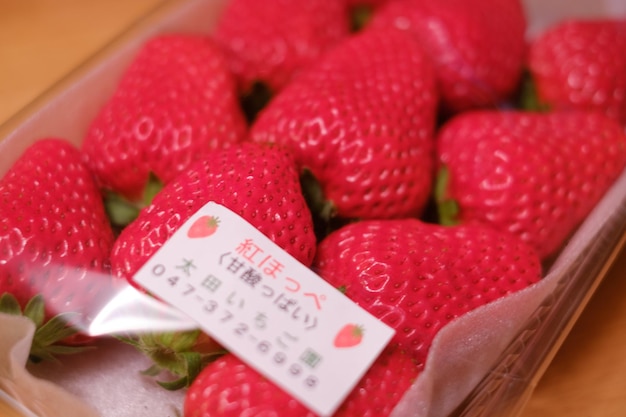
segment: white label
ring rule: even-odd
[[[150,292],[179,309],[197,322],[201,328],[228,349],[317,414],[328,417],[334,412],[391,339],[395,331],[371,315],[290,255],[235,213],[217,203],[208,203],[186,222],[135,275],[134,280]]]

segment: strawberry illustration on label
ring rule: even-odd
[[[219,218],[214,216],[209,215],[205,215],[200,217],[193,222],[188,231],[187,236],[191,238],[201,238],[210,236],[215,233],[218,227],[219,223]]]
[[[339,331],[335,337],[333,343],[335,347],[342,348],[353,347],[361,343],[363,336],[363,327],[355,324],[345,324]]]

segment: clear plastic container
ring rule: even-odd
[[[426,368],[395,410],[394,416],[513,416],[519,413],[543,372],[626,241],[626,173],[624,173],[573,236],[539,284],[467,314],[444,328],[433,343]],[[79,144],[90,121],[113,91],[118,78],[140,45],[154,34],[166,32],[209,33],[224,3],[219,0],[171,0],[162,2],[157,8],[28,106],[0,127],[0,175],[4,175],[13,160],[36,139],[47,136],[58,136]],[[145,368],[145,361],[133,350],[109,341],[96,352],[38,369],[38,375],[56,382],[79,395],[101,412],[102,417],[135,416],[166,417],[182,400],[182,394],[164,393],[147,385],[135,371]],[[555,1],[548,3],[537,0],[526,0],[531,36],[547,25],[565,16],[600,16],[626,12],[626,6],[619,1]],[[106,368],[99,366],[105,360],[113,364]],[[110,383],[120,379],[116,390]],[[128,402],[141,403],[133,409]],[[133,385],[142,388],[133,392]]]

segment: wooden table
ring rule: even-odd
[[[104,44],[121,30],[157,4],[159,0],[0,0],[0,124]],[[626,416],[626,293],[626,256],[622,255],[612,269],[565,342],[530,399],[521,417],[611,417]]]

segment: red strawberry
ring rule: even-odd
[[[395,30],[361,32],[334,49],[308,71],[304,72],[278,95],[261,113],[251,129],[252,140],[259,142],[273,142],[287,145],[295,152],[297,161],[301,169],[310,171],[319,183],[325,198],[332,206],[331,211],[340,217],[353,218],[399,217],[417,215],[422,211],[428,197],[432,178],[433,158],[433,142],[437,97],[432,69],[422,53],[420,45],[408,34]]]
[[[535,87],[538,101],[541,105],[558,110],[566,109],[595,110],[601,111],[626,126],[626,19],[620,20],[572,20],[564,21],[550,28],[531,43],[529,58],[529,68]]]
[[[215,233],[219,224],[219,218],[212,216],[206,215],[198,218],[190,227],[187,233],[188,237],[193,238],[201,238],[210,236]]]
[[[151,174],[162,182],[168,182],[195,161],[202,158],[209,150],[229,146],[242,140],[247,128],[239,104],[235,82],[220,51],[211,40],[205,37],[189,35],[163,35],[149,40],[139,51],[122,77],[115,92],[99,113],[91,125],[83,143],[83,148],[90,166],[96,174],[102,186],[120,194],[132,202],[141,201]]]
[[[442,203],[442,223],[479,221],[518,235],[526,242],[534,246],[542,258],[552,255],[587,215],[626,166],[626,137],[617,123],[603,115],[579,112],[542,114],[536,113],[484,111],[459,115],[444,125],[438,138],[438,157],[446,177],[441,186],[439,199]]]
[[[525,52],[526,17],[520,0],[407,0],[403,1],[391,1],[375,13],[369,24],[369,28],[394,27],[407,31],[417,37],[434,63],[444,107],[453,112],[484,106],[495,106],[509,99],[516,90],[522,74]]]
[[[61,139],[47,138],[36,142],[26,150],[0,181],[0,295],[7,293],[13,295],[23,308],[36,295],[41,295],[46,306],[45,320],[62,313],[88,314],[101,301],[106,301],[106,290],[110,289],[109,257],[114,237],[104,210],[100,193],[91,174],[82,162],[80,152],[69,143]]]
[[[209,365],[196,379],[186,394],[184,408],[184,417],[237,417],[245,415],[268,415],[286,417],[315,417],[314,413],[308,410],[295,399],[231,354],[227,354]],[[402,351],[388,347],[376,360],[333,416],[338,417],[387,417],[419,373],[412,359]]]
[[[474,309],[529,286],[541,278],[541,266],[536,252],[514,236],[479,225],[447,226],[425,223],[416,219],[372,220],[353,223],[333,232],[319,244],[313,269],[332,285],[343,290],[350,299],[396,330],[392,343],[397,345],[413,357],[419,369],[423,368],[431,342],[441,328],[452,320]]]
[[[262,82],[275,92],[280,90],[301,70],[317,60],[320,55],[349,34],[349,19],[347,9],[341,1],[309,0],[304,2],[289,0],[230,0],[218,21],[213,35],[216,41],[225,52],[231,69],[238,79],[241,92],[249,92],[255,82]]]
[[[169,238],[195,212],[210,201],[221,204],[237,213],[305,265],[311,265],[316,245],[310,212],[302,195],[295,164],[290,153],[283,148],[268,144],[257,144],[244,142],[226,149],[213,151],[197,162],[162,189],[155,197],[151,205],[142,211],[138,217],[122,231],[114,246],[111,258],[112,268],[115,275],[130,278]]]
[[[240,215],[294,257],[307,266],[313,261],[316,243],[311,215],[302,194],[294,161],[290,153],[276,145],[244,142],[226,149],[213,151],[197,162],[162,189],[147,208],[141,211],[138,217],[124,229],[116,241],[111,256],[112,270],[116,276],[131,279],[134,273],[199,209],[210,201],[221,204]],[[187,370],[195,371],[177,362],[164,363],[165,368],[181,378],[176,382],[191,382],[195,374],[185,374]],[[162,350],[156,350],[153,344],[142,346],[142,341],[133,344],[159,362]],[[184,342],[176,345],[185,347],[194,346],[194,335],[177,337]],[[198,352],[177,351],[173,356],[185,362],[189,356]],[[169,346],[163,341],[158,349],[164,349],[170,357],[177,346]],[[173,336],[162,339],[174,340]]]
[[[343,348],[356,346],[356,345],[360,344],[363,338],[364,329],[361,326],[353,324],[347,324],[341,328],[337,334],[334,340],[334,346]]]

